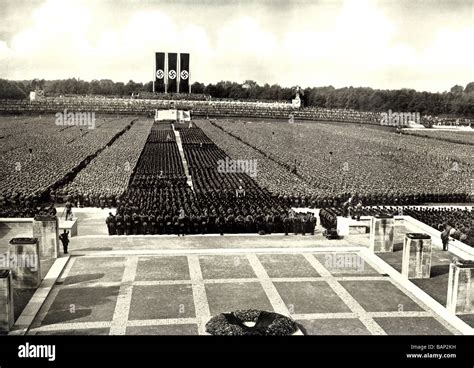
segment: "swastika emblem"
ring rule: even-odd
[[[181,79],[185,79],[184,80],[188,79],[189,75],[188,71],[186,70],[182,70],[180,76],[181,74]]]
[[[163,70],[159,69],[156,72],[156,77],[159,79],[163,79],[164,75],[164,74]]]
[[[175,79],[177,75],[175,70],[170,70],[169,73],[169,78],[171,79]]]

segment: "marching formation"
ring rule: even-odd
[[[291,231],[314,233],[313,216],[307,215],[296,215],[290,211],[289,205],[275,197],[268,191],[259,187],[257,183],[245,172],[223,172],[219,169],[219,162],[229,157],[199,128],[191,127],[178,127],[182,139],[184,152],[194,186],[194,190],[188,185],[174,132],[169,123],[154,123],[127,191],[118,201],[116,216],[109,215],[107,222],[110,235],[150,234],[176,234],[180,235],[204,233],[266,233]],[[284,220],[291,217],[297,219],[294,227],[290,227],[289,221]]]

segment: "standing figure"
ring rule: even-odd
[[[116,233],[116,228],[115,217],[111,214],[113,213],[109,213],[109,215],[106,219],[106,223],[108,228],[108,231],[109,235],[115,235]]]
[[[66,222],[70,217],[72,221],[72,207],[73,207],[72,203],[68,200],[65,205],[66,212],[65,217]]]
[[[68,249],[69,239],[68,237],[69,233],[65,228],[63,232],[63,233],[60,234],[59,238],[61,241],[63,246],[63,250],[64,254],[68,254]]]
[[[178,236],[180,235],[185,236],[185,231],[185,212],[182,207],[181,209],[180,207],[178,218],[179,229],[178,230]]]

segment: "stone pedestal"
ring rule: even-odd
[[[446,308],[453,313],[457,314],[462,313],[474,313],[474,261],[454,261],[450,266],[448,283],[447,302]]]
[[[59,231],[58,220],[56,216],[36,216],[33,221],[33,237],[37,238],[38,240],[40,255],[41,258],[57,258],[59,255]]]
[[[366,220],[357,221],[357,220],[347,217],[337,216],[337,225],[336,225],[338,236],[347,236],[355,234],[363,234],[367,233],[371,223]]]
[[[69,233],[69,237],[71,238],[78,235],[78,228],[77,219],[65,221],[66,220],[59,219],[58,222],[59,234],[61,234],[66,229]]]
[[[16,289],[20,289],[37,288],[41,282],[41,272],[39,252],[39,245],[36,238],[13,238],[10,242],[8,252],[9,267],[12,273],[13,287]]]
[[[0,269],[0,332],[9,332],[14,324],[14,316],[13,293],[13,289],[12,284],[11,273],[9,269]]]
[[[407,233],[404,239],[402,265],[402,275],[410,279],[426,278],[430,278],[432,249],[431,238],[429,235],[422,233]]]
[[[369,240],[370,248],[373,252],[378,253],[389,252],[393,252],[394,238],[395,220],[392,215],[375,215],[372,219],[370,230],[370,235]]]

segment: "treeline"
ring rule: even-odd
[[[397,112],[419,112],[423,115],[456,115],[470,117],[474,117],[474,82],[470,82],[464,89],[462,86],[455,86],[448,92],[439,93],[423,92],[419,92],[412,89],[388,90],[380,90],[369,88],[354,88],[352,87],[336,89],[332,86],[328,87],[309,88],[305,89],[305,101],[308,106],[314,106],[332,108],[347,108],[366,111],[387,111],[390,109]]]
[[[308,88],[301,91],[303,101],[306,106],[333,108],[347,108],[366,111],[382,111],[415,112],[431,115],[453,115],[474,117],[474,82],[470,82],[465,87],[457,85],[442,93],[419,92],[412,89],[382,90],[365,87],[346,87],[337,89],[331,86]],[[152,92],[153,82],[142,83],[130,81],[128,83],[114,82],[108,79],[86,81],[74,79],[45,81],[47,80],[17,81],[0,80],[0,98],[22,99],[28,97],[29,91],[37,89],[42,90],[48,95],[67,95],[71,94],[86,95],[129,96],[133,93]],[[248,100],[266,100],[289,101],[295,96],[296,87],[291,88],[268,84],[260,85],[254,81],[248,80],[242,83],[223,81],[214,84],[192,83],[192,93],[207,94],[214,98]]]
[[[133,93],[136,93],[142,91],[152,91],[152,82],[145,83],[130,81],[126,84],[122,82],[114,82],[110,79],[94,80],[89,82],[73,78],[71,79],[46,81],[44,80],[36,80],[24,82],[22,83],[29,84],[31,90],[39,89],[44,91],[47,95],[68,95],[72,94],[79,95],[94,95],[117,96],[129,96]]]
[[[28,96],[30,90],[29,85],[22,82],[12,81],[0,79],[0,99],[22,99]]]
[[[278,85],[273,85],[265,84],[262,86],[258,85],[255,81],[248,80],[242,83],[239,83],[227,81],[222,81],[215,84],[210,84],[206,85],[202,83],[196,82],[192,85],[192,93],[201,93],[209,95],[214,98],[245,100],[247,99],[254,100],[289,101],[295,97],[295,88],[282,87]]]

